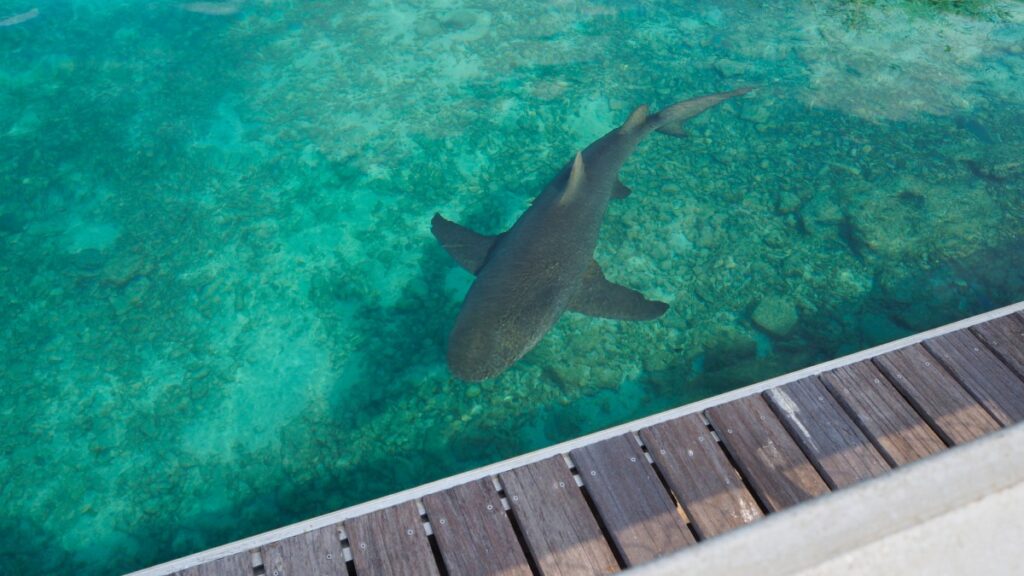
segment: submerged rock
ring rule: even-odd
[[[838,224],[844,220],[844,210],[828,195],[819,195],[814,197],[800,208],[799,213],[804,228],[810,235],[818,237],[836,235]]]
[[[140,303],[149,289],[152,283],[147,277],[142,276],[134,279],[125,286],[124,291],[124,295],[130,304],[135,305]]]
[[[1017,148],[1017,146],[999,148],[990,151],[980,158],[965,160],[965,164],[975,176],[991,182],[1001,183],[1016,179],[1024,179],[1024,159]]]
[[[744,75],[750,69],[748,64],[725,58],[721,58],[715,61],[714,66],[717,73],[724,78],[731,78]]]
[[[799,195],[791,191],[784,190],[779,192],[776,197],[776,211],[780,214],[790,214],[799,210],[803,202]]]
[[[452,40],[463,41],[472,41],[480,39],[487,35],[490,29],[492,17],[488,12],[482,10],[466,9],[457,9],[431,14],[421,18],[415,23],[415,30],[418,35],[431,38],[442,37]]]
[[[767,122],[771,119],[771,111],[769,108],[769,101],[755,104],[744,103],[740,112],[740,117],[749,122],[756,124],[763,124]]]
[[[778,296],[769,296],[760,301],[752,315],[753,322],[759,327],[776,336],[784,336],[791,332],[800,317],[796,307],[792,301],[784,297]]]
[[[131,254],[120,257],[116,257],[105,265],[103,272],[103,280],[108,283],[118,286],[124,286],[136,278],[149,272],[152,268],[152,264],[147,261],[140,255],[135,254]]]
[[[106,256],[98,249],[94,248],[86,248],[86,249],[73,253],[70,258],[72,267],[75,272],[86,275],[96,275],[100,273],[107,260]]]
[[[455,31],[462,31],[470,29],[477,23],[478,17],[475,11],[464,9],[459,9],[445,14],[441,20],[441,24],[447,29]]]
[[[753,337],[739,330],[728,327],[723,327],[715,332],[706,342],[704,348],[704,370],[710,372],[716,371],[736,363],[757,356],[757,343]]]
[[[951,183],[935,183],[908,176],[904,176],[887,188],[871,190],[853,197],[849,209],[850,237],[862,247],[865,256],[891,262],[906,261],[938,261],[949,258],[963,258],[997,241],[1003,212],[981,182],[971,185],[959,182]]]

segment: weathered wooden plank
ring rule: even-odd
[[[871,362],[863,361],[824,373],[820,377],[828,389],[887,458],[891,465],[899,466],[945,449],[944,443]]]
[[[543,573],[549,575],[576,575],[613,573],[620,569],[614,556],[572,475],[561,456],[555,456],[501,473],[499,477],[514,516],[520,527],[530,553]]]
[[[638,444],[630,434],[612,438],[571,451],[570,455],[597,511],[614,545],[629,567],[647,562],[664,554],[695,543],[694,537]]]
[[[447,573],[452,576],[477,575],[528,576],[532,573],[524,552],[521,548],[491,478],[487,477],[422,497]]]
[[[640,430],[639,434],[666,481],[690,520],[699,537],[706,539],[759,519],[764,515],[759,506],[728,459],[722,448],[697,414],[692,414]]]
[[[947,372],[942,368],[940,363],[918,343],[875,358],[875,363],[890,381],[909,401],[939,435],[949,444],[962,444],[999,429],[999,425],[985,409]]]
[[[940,336],[924,341],[924,346],[938,358],[943,364],[980,403],[1002,424],[1007,425],[1024,420],[1024,383],[972,334],[967,329]]]
[[[330,525],[316,530],[264,545],[260,549],[265,575],[270,576],[302,576],[308,574],[314,574],[328,576],[343,576],[348,575],[340,540],[340,525]]]
[[[760,395],[751,395],[707,410],[706,414],[727,449],[732,455],[742,473],[765,504],[772,511],[777,511],[828,492],[829,488]]]
[[[410,574],[439,575],[439,570],[435,561],[415,501],[410,501],[343,521],[357,573],[361,575],[386,575],[401,576]]]
[[[884,458],[816,377],[809,377],[765,392],[765,397],[776,411],[784,425],[832,489],[841,488],[886,472],[891,468]]]
[[[249,551],[244,552],[221,558],[196,566],[180,571],[176,572],[174,576],[253,576],[254,572],[252,564],[252,556]]]
[[[1012,314],[972,327],[972,331],[982,340],[1016,373],[1019,378],[1024,378],[1024,316]]]

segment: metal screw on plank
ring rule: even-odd
[[[327,559],[329,560],[333,559],[333,554],[331,553],[327,553],[326,556]]]
[[[590,473],[591,476],[595,476],[597,475],[597,471],[596,470],[592,470]]]
[[[365,550],[367,547],[366,543],[361,543],[360,542],[359,547],[361,550]]]
[[[517,496],[513,496],[512,499],[514,501],[518,501],[519,499],[519,497]]]
[[[660,449],[659,452],[660,454],[665,455],[667,453],[665,449]]]
[[[412,536],[414,533],[413,529],[407,529],[406,533],[408,534],[406,535]]]
[[[486,507],[488,511],[493,511],[494,507],[492,504],[488,504]]]
[[[446,518],[440,518],[439,520],[439,524],[444,525],[446,524]]]
[[[637,461],[636,457],[630,457],[630,461],[634,463]]]
[[[565,486],[565,483],[562,481],[559,482],[559,487],[562,488],[566,487]]]
[[[874,378],[873,381],[873,383],[878,384],[880,384],[880,379],[876,378]]]

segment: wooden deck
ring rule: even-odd
[[[703,541],[830,492],[885,474],[890,470],[968,442],[1024,419],[1024,303],[1002,310],[535,453],[136,573],[140,575],[234,575],[243,576],[466,574],[606,574],[622,570]]]

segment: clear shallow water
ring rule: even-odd
[[[95,0],[3,0],[0,20],[38,7],[38,16],[0,31],[0,572],[106,574],[134,569],[362,501],[723,391],[1024,298],[1024,8],[1017,2],[997,3],[966,16],[903,3],[704,3],[448,2],[259,2],[213,6]],[[611,206],[596,257],[610,277],[673,305],[656,323],[622,323],[567,314],[531,355],[496,380],[471,385],[450,379],[444,364],[444,341],[469,281],[428,234],[434,211],[492,234],[510,225],[562,163],[645,101],[654,105],[748,84],[762,87],[691,122],[689,140],[650,137],[622,173],[635,194]]]

